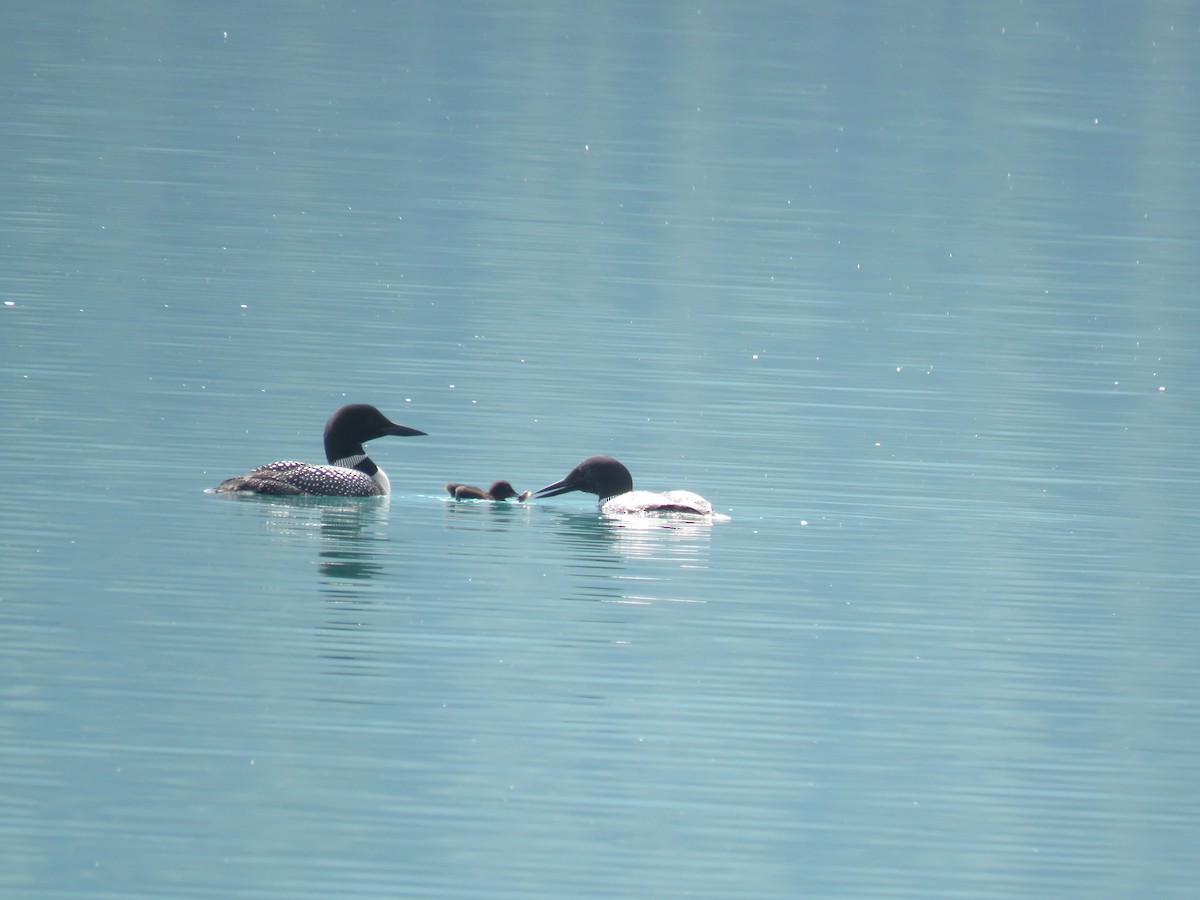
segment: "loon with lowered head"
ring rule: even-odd
[[[535,498],[547,498],[574,491],[597,494],[601,512],[608,514],[688,514],[723,519],[728,517],[713,512],[711,503],[703,497],[690,491],[677,490],[658,493],[633,489],[632,475],[624,465],[612,457],[597,455],[583,460],[563,479],[533,492]]]
[[[324,444],[328,466],[295,461],[278,461],[261,466],[244,475],[227,479],[213,490],[218,493],[246,493],[278,495],[323,496],[373,496],[390,494],[390,483],[386,474],[365,452],[363,443],[384,436],[422,436],[425,432],[392,422],[375,407],[367,404],[348,404],[336,410],[327,421],[324,432]]]
[[[455,501],[470,500],[501,501],[516,498],[520,503],[531,497],[531,491],[526,491],[518,493],[508,480],[496,480],[486,491],[476,486],[452,482],[445,485],[445,489]]]

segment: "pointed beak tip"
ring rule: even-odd
[[[542,499],[555,496],[576,490],[578,489],[577,485],[571,482],[565,481],[558,481],[537,490],[533,492],[533,498],[538,499]]]

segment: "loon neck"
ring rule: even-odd
[[[376,473],[380,471],[378,466],[365,453],[360,446],[358,453],[330,460],[330,464],[338,467],[355,469],[371,477],[375,477]]]
[[[380,487],[383,494],[390,494],[390,482],[385,472],[362,451],[353,455],[331,460],[331,465],[346,468],[354,469],[372,478]]]

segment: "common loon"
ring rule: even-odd
[[[601,512],[609,514],[678,513],[727,518],[714,513],[710,501],[690,491],[677,490],[660,493],[634,490],[632,476],[628,469],[616,459],[606,456],[592,456],[578,464],[565,478],[534,492],[534,498],[547,498],[573,491],[579,491],[598,495]]]
[[[363,443],[384,436],[421,436],[425,432],[391,422],[376,407],[366,404],[348,404],[335,411],[327,421],[324,432],[324,445],[328,465],[318,465],[295,461],[280,461],[261,466],[244,475],[225,480],[213,490],[219,493],[241,492],[276,495],[358,496],[386,495],[390,493],[390,483],[385,473],[365,453]]]
[[[476,486],[451,482],[445,485],[446,491],[456,500],[481,500],[504,501],[515,497],[520,503],[529,498],[532,492],[526,491],[518,493],[507,480],[497,480],[486,491]]]

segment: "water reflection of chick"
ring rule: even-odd
[[[496,480],[487,491],[473,485],[450,482],[445,485],[446,490],[455,501],[467,500],[504,501],[514,498],[519,502],[525,501],[530,495],[529,491],[518,493],[507,480]]]

